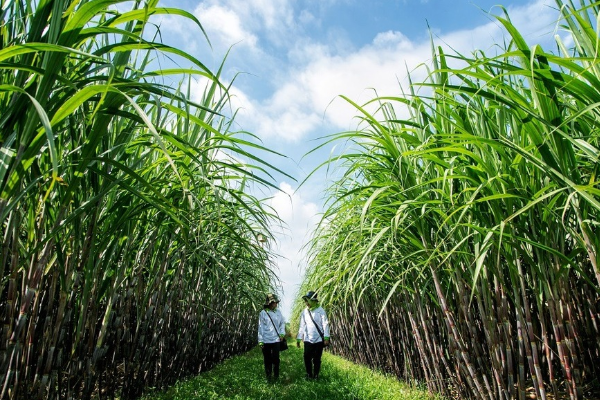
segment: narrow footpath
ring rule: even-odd
[[[425,400],[440,399],[428,394],[426,389],[415,388],[398,381],[393,377],[374,372],[367,368],[350,362],[326,352],[324,353],[321,375],[318,381],[305,381],[302,355],[304,350],[295,347],[295,343],[290,340],[290,350],[281,353],[281,375],[279,381],[272,383],[267,382],[264,376],[261,350],[257,347],[247,353],[228,360],[211,370],[177,384],[165,391],[148,393],[141,399],[146,400],[200,400],[219,399],[254,400],[265,399],[288,400],[343,400],[347,399],[360,400]]]

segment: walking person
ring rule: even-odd
[[[269,381],[279,379],[280,355],[280,344],[285,338],[285,323],[282,313],[277,309],[279,300],[275,294],[267,294],[263,310],[259,312],[258,335],[258,341],[262,351],[266,376]]]
[[[310,290],[306,295],[302,297],[307,307],[301,312],[297,341],[297,347],[300,347],[300,342],[304,341],[304,361],[307,379],[318,379],[321,367],[321,360],[324,348],[329,345],[330,332],[329,327],[329,323],[326,312],[319,304],[317,294]]]

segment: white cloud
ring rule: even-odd
[[[195,13],[207,31],[211,40],[219,47],[227,48],[236,43],[252,48],[257,49],[259,37],[266,37],[269,42],[282,45],[287,37],[286,33],[294,29],[293,7],[288,0],[246,0],[242,2],[234,0],[206,0],[197,6]]]
[[[317,22],[317,20],[314,14],[307,10],[302,10],[298,18],[301,25],[308,25]]]
[[[384,31],[375,36],[370,44],[353,51],[343,32],[318,42],[298,33],[301,27],[315,23],[319,19],[310,11],[300,11],[295,19],[291,0],[205,0],[198,5],[195,12],[205,28],[218,53],[222,54],[233,44],[233,54],[247,63],[242,70],[256,75],[260,87],[247,88],[245,93],[238,91],[234,105],[242,107],[238,121],[245,129],[252,131],[267,139],[278,139],[290,143],[298,143],[320,127],[326,125],[341,130],[354,128],[357,111],[337,96],[344,95],[359,103],[372,99],[376,94],[370,89],[375,89],[379,95],[401,95],[400,85],[406,89],[408,85],[408,70],[416,82],[424,77],[426,70],[414,68],[431,60],[431,45],[428,39],[417,42],[411,41],[400,31]],[[439,34],[434,38],[436,45],[443,45],[449,53],[455,51],[468,55],[475,49],[495,53],[497,44],[502,44],[505,37],[500,22],[492,21],[475,29]],[[531,4],[509,9],[510,18],[522,33],[534,41],[540,38],[539,32],[548,33],[554,30],[555,11],[550,7],[550,0],[539,0]],[[270,54],[269,46],[281,47],[287,46],[287,60]],[[176,24],[168,24],[167,28],[177,31],[183,38],[190,34]],[[264,90],[275,88],[270,96],[264,97]],[[187,46],[193,46],[193,39],[185,41]],[[315,6],[313,11],[318,11],[319,4]],[[500,14],[500,8],[492,10]]]
[[[265,137],[274,138],[296,143],[304,139],[325,121],[340,130],[351,128],[356,123],[352,118],[359,113],[337,96],[344,95],[359,103],[372,99],[375,95],[372,89],[376,90],[378,95],[401,95],[400,84],[405,90],[408,86],[408,73],[417,82],[424,78],[426,70],[417,66],[431,61],[431,43],[427,40],[413,43],[399,31],[380,32],[370,44],[348,54],[336,54],[335,49],[325,43],[316,43],[305,40],[296,41],[291,54],[296,65],[287,66],[286,81],[281,84],[268,100],[255,103],[256,107],[245,123],[252,124],[252,128]],[[435,44],[445,47],[447,54],[457,52],[468,55],[477,48],[493,55],[506,37],[500,23],[494,20],[489,23],[471,30],[463,30],[444,34],[434,38]],[[509,13],[512,21],[522,33],[534,43],[541,38],[540,32],[551,32],[557,14],[548,6],[549,0],[540,0],[527,6],[509,9]]]
[[[278,268],[278,275],[282,285],[283,292],[280,307],[285,316],[289,318],[295,295],[302,280],[304,271],[302,267],[304,262],[302,248],[303,243],[307,241],[312,230],[318,221],[319,206],[305,197],[299,192],[295,192],[293,186],[283,181],[280,185],[280,191],[274,195],[268,204],[275,210],[286,225],[283,229],[279,227],[271,227],[277,240],[277,253],[281,255],[276,260]]]
[[[415,45],[398,32],[388,32],[377,36],[372,44],[346,56],[330,55],[320,44],[306,50],[306,54],[312,54],[312,58],[303,65],[291,69],[288,75],[290,79],[279,87],[270,98],[262,102],[255,102],[256,108],[246,123],[254,124],[253,129],[266,137],[276,137],[289,142],[298,143],[323,123],[331,124],[337,129],[346,129],[355,123],[352,118],[357,114],[356,110],[337,96],[345,95],[356,101],[365,101],[375,96],[371,88],[377,88],[379,95],[398,95],[400,91],[398,79],[407,77],[406,65],[412,68],[430,56],[429,44]]]
[[[410,47],[411,45],[408,39],[401,32],[393,31],[388,31],[377,34],[373,42],[375,48],[382,48],[390,47],[390,50],[394,50],[396,48],[400,45],[404,44],[405,46]]]
[[[257,45],[258,40],[257,36],[244,26],[245,22],[242,15],[230,8],[216,4],[212,5],[202,3],[196,8],[195,13],[207,32],[210,40],[227,47],[237,43],[241,46],[247,46],[254,49]]]

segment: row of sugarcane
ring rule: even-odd
[[[3,240],[0,261],[0,399],[137,398],[146,387],[160,387],[207,368],[254,345],[256,309],[274,278],[268,247],[256,238],[269,239],[267,227],[278,219],[249,190],[272,186],[269,172],[275,170],[255,155],[265,151],[250,134],[233,133],[228,88],[220,82],[220,69],[213,73],[198,58],[160,42],[159,16],[175,17],[203,32],[197,17],[180,9],[160,8],[155,0],[129,2],[116,0],[5,0],[0,15],[0,219]],[[207,82],[204,93],[192,94],[193,80]],[[188,67],[158,68],[168,58]]]
[[[510,35],[505,51],[491,57],[477,50],[472,56],[449,55],[434,46],[432,68],[423,83],[412,83],[410,92],[398,97],[380,97],[362,106],[350,101],[360,113],[363,125],[360,130],[333,135],[329,141],[346,141],[348,150],[331,159],[340,172],[330,191],[322,222],[310,244],[309,270],[303,288],[318,288],[325,308],[329,307],[335,352],[451,397],[484,399],[567,398],[595,398],[600,390],[600,185],[598,178],[600,171],[600,64],[598,60],[598,3],[585,0],[579,4],[558,0],[561,34],[556,36],[558,55],[527,44],[507,14],[496,17]]]

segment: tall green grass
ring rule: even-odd
[[[233,131],[228,89],[220,83],[220,70],[212,71],[194,56],[160,42],[153,20],[159,15],[174,15],[194,23],[201,38],[204,32],[195,16],[181,9],[159,7],[157,1],[87,0],[3,0],[0,23],[0,219],[3,240],[0,261],[0,398],[24,399],[113,397],[118,391],[123,398],[136,397],[146,385],[163,386],[251,347],[255,309],[274,282],[268,248],[257,241],[257,234],[269,236],[267,228],[278,217],[246,189],[254,185],[274,187],[268,174],[275,170],[256,154],[269,151],[252,138]],[[200,102],[193,102],[186,86],[191,78],[208,81]],[[166,56],[188,66],[170,70],[155,69]],[[172,88],[160,82],[170,76],[182,83]]]
[[[302,288],[318,288],[324,303],[329,307],[337,338],[336,353],[391,371],[403,379],[426,381],[430,390],[449,395],[491,399],[567,397],[573,399],[592,396],[599,386],[600,336],[598,325],[600,278],[598,271],[600,239],[598,232],[600,210],[598,110],[600,91],[597,63],[598,35],[598,4],[589,1],[556,3],[561,12],[561,26],[574,41],[571,49],[557,39],[558,56],[524,40],[507,15],[496,18],[506,29],[509,44],[504,53],[490,56],[478,51],[470,56],[444,54],[441,48],[433,48],[433,66],[426,82],[414,82],[410,93],[399,97],[377,98],[365,105],[353,103],[363,122],[361,130],[334,135],[330,141],[350,141],[351,150],[332,160],[344,172],[329,193],[329,203],[320,227],[310,245],[310,271]]]

